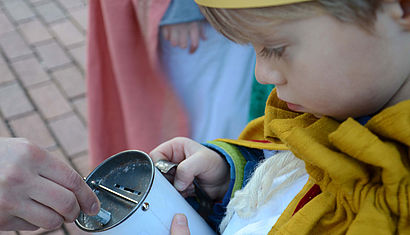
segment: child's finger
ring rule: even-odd
[[[184,191],[180,191],[180,194],[185,198],[190,196],[194,196],[195,194],[195,186],[192,184],[190,184]]]
[[[174,47],[178,45],[179,41],[179,34],[178,29],[177,31],[174,27],[172,30],[171,28],[169,34],[170,34],[169,38],[170,38],[169,40],[172,46],[174,46]]]
[[[174,181],[174,187],[179,191],[183,191],[187,189],[189,185],[191,185],[195,177],[203,172],[205,168],[203,164],[207,164],[201,161],[205,158],[195,157],[196,154],[194,154],[178,165]]]
[[[200,35],[200,25],[197,21],[190,26],[189,32],[190,44],[190,48],[189,52],[192,53],[194,53],[197,49],[199,45]]]
[[[195,142],[187,138],[182,137],[178,137],[170,140],[161,144],[151,151],[149,155],[154,160],[152,161],[156,162],[160,160],[167,160],[175,163],[179,163],[185,159],[187,154],[186,153],[186,148],[188,148],[188,144],[193,142]]]
[[[82,177],[69,166],[63,162],[51,157],[49,157],[39,172],[41,176],[50,180],[58,184],[74,193],[79,204],[81,209],[86,213],[90,215],[94,215],[98,213],[100,206],[99,200],[88,185],[84,181]]]
[[[169,40],[170,40],[170,34],[169,27],[167,26],[163,26],[162,28],[161,26],[161,31],[164,39]]]
[[[199,32],[200,37],[202,40],[206,40],[207,39],[205,33],[204,26],[204,22],[200,22],[199,26],[199,30],[200,34]]]
[[[187,27],[180,27],[179,30],[179,40],[178,44],[180,48],[184,49],[187,48],[189,36],[189,29],[188,31]]]
[[[28,192],[28,196],[39,203],[52,209],[63,217],[64,217],[65,222],[73,222],[78,215],[80,211],[80,207],[74,194],[74,193],[63,187],[49,180],[42,177],[38,177],[34,185],[36,185]]]

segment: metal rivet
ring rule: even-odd
[[[145,202],[144,202],[142,206],[142,210],[145,211],[147,211],[149,208],[149,203]]]

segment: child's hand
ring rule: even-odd
[[[205,39],[202,26],[203,21],[193,21],[193,22],[165,25],[160,28],[161,33],[166,40],[170,41],[172,46],[178,46],[183,49],[187,48],[189,41],[190,43],[190,47],[189,52],[194,53],[198,47],[200,39]]]
[[[225,161],[218,153],[188,138],[178,137],[164,143],[160,145],[151,152],[150,155],[154,162],[161,160],[167,160],[179,164],[176,171],[174,182],[174,187],[185,196],[192,195],[194,190],[192,183],[196,176],[201,187],[212,198],[210,199],[218,200],[222,198],[226,192],[229,186],[229,167]]]
[[[23,139],[17,138],[0,138],[0,230],[35,230],[41,227],[47,229],[54,229],[60,226],[64,222],[73,222],[79,214],[80,209],[89,214],[97,214],[99,210],[99,202],[97,197],[78,174],[71,168],[60,160],[51,156],[45,151]]]

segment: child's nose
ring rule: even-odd
[[[255,71],[255,76],[258,82],[262,84],[273,84],[276,86],[282,85],[286,84],[286,80],[285,78],[279,70],[266,61],[262,59],[258,59],[256,60]]]

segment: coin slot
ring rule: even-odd
[[[141,195],[141,192],[131,189],[127,187],[121,186],[123,185],[115,184],[114,185],[115,187],[119,189],[123,190],[136,195]]]

